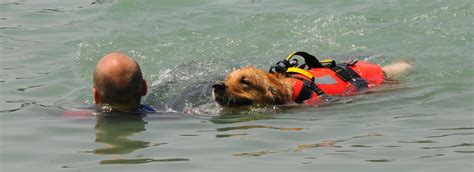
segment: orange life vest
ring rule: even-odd
[[[339,96],[353,95],[361,91],[369,89],[381,85],[384,80],[384,75],[382,69],[378,65],[363,61],[356,61],[347,65],[346,63],[331,67],[327,67],[311,68],[305,71],[310,73],[304,76],[303,72],[289,73],[293,88],[293,93],[292,98],[296,103],[313,104],[317,104],[324,100],[322,95],[341,95]],[[311,76],[312,74],[312,78],[308,78]]]

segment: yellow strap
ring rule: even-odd
[[[296,73],[301,74],[311,79],[312,81],[314,77],[310,72],[309,72],[300,68],[295,67],[291,67],[289,68],[288,68],[286,72],[289,73]]]
[[[326,60],[319,61],[322,63],[331,63],[335,60],[328,59]]]
[[[290,60],[292,56],[293,57],[298,51],[296,51],[292,52],[289,56],[288,54],[287,60]]]

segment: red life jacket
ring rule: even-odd
[[[384,75],[382,69],[378,65],[363,61],[355,61],[354,63],[348,64],[341,64],[330,67],[314,68],[305,71],[309,72],[310,75],[304,75],[303,72],[289,73],[290,75],[293,88],[293,93],[292,98],[296,103],[315,104],[321,103],[325,99],[320,95],[341,95],[339,96],[353,95],[361,91],[369,89],[381,85],[384,80]],[[312,74],[313,78],[310,78]]]

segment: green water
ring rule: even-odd
[[[319,1],[211,0],[140,0],[0,0],[0,171],[254,171],[472,171],[474,159],[474,104],[473,35],[474,29],[473,2],[469,0],[438,1],[404,0],[379,1],[371,0]],[[329,106],[300,108],[254,107],[227,111],[218,107],[210,98],[209,85],[236,67],[251,65],[265,69],[294,50],[306,51],[323,58],[335,58],[340,60],[357,57],[384,65],[404,58],[416,61],[416,71],[403,79],[403,85],[349,98]],[[100,57],[111,51],[120,51],[134,57],[141,66],[146,80],[150,83],[150,94],[143,100],[162,111],[144,118],[123,118],[105,119],[93,117],[73,118],[64,116],[63,112],[91,105],[91,77],[94,66]]]

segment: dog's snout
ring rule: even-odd
[[[226,86],[224,82],[220,81],[215,83],[211,86],[216,90],[222,91],[226,89]]]

